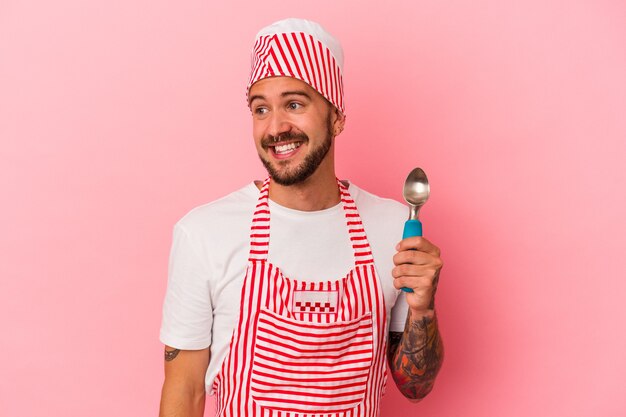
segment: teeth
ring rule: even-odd
[[[291,143],[283,145],[278,145],[274,147],[275,153],[278,154],[283,154],[288,153],[295,149],[301,145],[301,143],[297,143],[293,142],[295,143]]]

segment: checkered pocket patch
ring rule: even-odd
[[[338,291],[318,291],[296,290],[295,289],[293,297],[293,305],[292,312],[297,313],[332,314],[337,313],[338,303]]]

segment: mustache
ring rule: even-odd
[[[262,139],[261,144],[264,148],[272,145],[277,142],[293,140],[308,141],[308,136],[303,133],[288,132],[277,135],[267,135]]]

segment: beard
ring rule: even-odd
[[[289,186],[303,182],[311,176],[315,172],[326,156],[331,148],[333,135],[331,124],[331,114],[329,113],[326,123],[327,130],[325,139],[315,148],[310,150],[309,154],[307,154],[301,164],[292,168],[287,168],[280,170],[268,160],[259,155],[259,156],[271,179],[280,185]],[[286,133],[278,137],[279,140],[288,140],[297,139],[309,144],[309,139],[307,135],[303,133]],[[267,145],[275,141],[273,136],[269,136],[263,139],[262,144],[263,148],[267,149]],[[277,161],[278,166],[287,165],[289,161]]]

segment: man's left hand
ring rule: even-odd
[[[409,237],[401,241],[396,247],[397,252],[392,259],[395,265],[391,273],[394,279],[394,286],[398,289],[405,287],[412,289],[412,293],[406,292],[406,300],[414,317],[418,317],[432,314],[434,307],[434,297],[436,290],[440,271],[443,265],[440,255],[440,249],[423,237]]]

